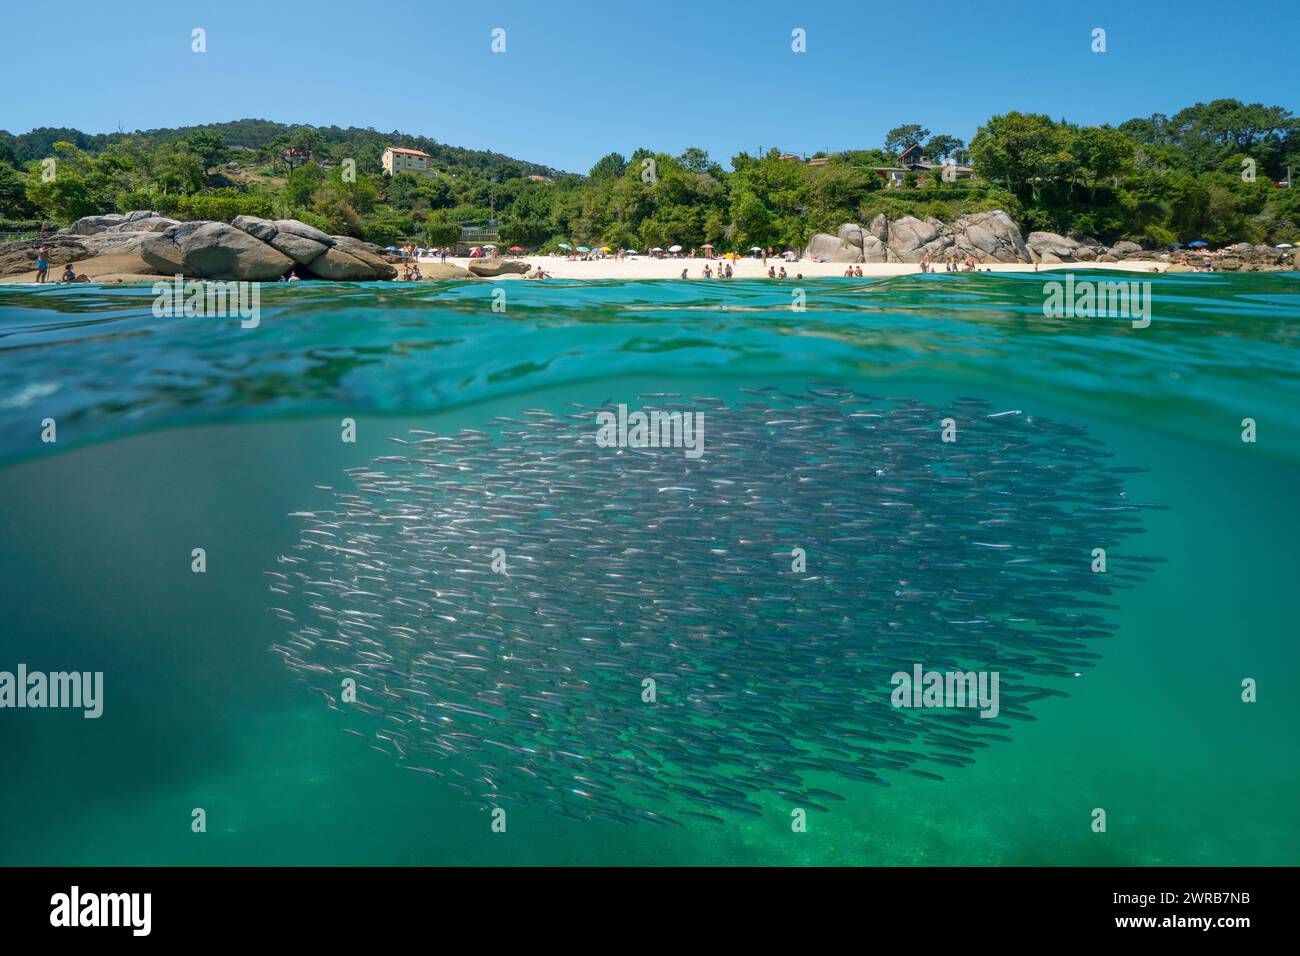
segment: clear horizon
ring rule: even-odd
[[[888,129],[910,122],[969,141],[991,115],[1019,109],[1088,124],[1115,123],[1225,97],[1292,108],[1291,33],[1256,15],[1174,18],[1136,4],[1102,3],[1089,10],[1055,9],[1014,2],[902,12],[831,1],[814,10],[763,6],[716,15],[700,7],[595,8],[564,19],[514,1],[486,11],[412,7],[378,18],[355,4],[326,0],[301,19],[294,8],[240,3],[190,11],[158,0],[141,0],[128,15],[84,0],[71,0],[58,8],[63,28],[34,6],[10,9],[6,57],[15,75],[36,77],[5,108],[0,127],[17,135],[40,127],[72,127],[87,133],[146,130],[261,118],[285,123],[394,130],[583,174],[610,151],[628,155],[641,145],[675,154],[697,145],[726,166],[735,153],[774,147],[797,154],[881,146]],[[207,52],[191,52],[191,30],[206,30]],[[793,29],[806,30],[807,53],[791,51]],[[1092,53],[1092,30],[1106,30],[1106,53]],[[505,29],[505,53],[492,53],[492,30]]]

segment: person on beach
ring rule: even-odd
[[[36,268],[36,283],[41,284],[46,283],[49,264],[48,257],[48,247],[43,247],[39,250],[35,264]]]
[[[789,278],[783,265],[779,271],[777,278],[782,279]]]
[[[767,277],[774,280],[777,276],[776,275],[775,267],[771,265],[768,269]]]
[[[864,274],[862,269],[860,265],[855,267],[854,276],[858,278],[863,278]]]
[[[681,279],[688,279],[688,270],[684,268],[681,274]]]
[[[730,262],[728,262],[725,267],[726,277],[728,279],[732,279],[734,274],[732,266]]]

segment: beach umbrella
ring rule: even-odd
[[[1175,249],[1182,248],[1182,244],[1175,242],[1168,244],[1168,248]]]
[[[712,244],[708,243],[704,243],[701,248],[708,249],[712,249],[714,248]]]
[[[389,246],[384,250],[390,252],[394,252],[398,251],[397,246]]]
[[[606,246],[601,246],[600,251],[607,253],[612,251],[610,247]]]
[[[674,245],[669,247],[668,251],[673,253],[680,252],[683,248],[679,245]]]
[[[625,249],[624,252],[626,254],[638,254],[638,250],[634,249]]]
[[[1189,248],[1203,248],[1209,245],[1207,242],[1201,240],[1197,240],[1188,244]]]
[[[561,242],[557,244],[559,248],[568,251],[572,248],[569,244]]]
[[[1277,244],[1276,248],[1281,249],[1288,249],[1293,248],[1293,244],[1288,243]]]
[[[763,252],[763,249],[760,247],[751,247],[750,251],[753,252]]]
[[[520,252],[524,251],[523,248],[516,245],[509,248],[509,251],[514,252]]]
[[[655,247],[650,251],[655,252],[660,252],[665,251],[660,247]]]

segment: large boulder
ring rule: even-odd
[[[126,216],[118,213],[109,213],[109,214],[86,216],[80,218],[71,224],[63,233],[68,235],[79,236],[93,235],[108,228],[122,224],[126,221]]]
[[[140,245],[140,254],[147,263],[165,274],[181,273],[187,276],[220,280],[273,281],[288,272],[294,264],[293,260],[264,242],[231,225],[218,222],[191,222],[172,227],[160,234],[152,234]]]
[[[292,259],[300,265],[308,265],[331,247],[318,241],[291,233],[280,231],[268,242],[271,246]]]
[[[148,231],[120,231],[116,229],[109,229],[94,235],[82,237],[80,241],[90,256],[116,255],[126,253],[139,253],[145,241],[155,234]]]
[[[49,249],[47,254],[51,272],[58,266],[86,258],[90,255],[82,237],[57,235],[50,237],[17,241],[0,244],[0,276],[19,274],[34,270],[36,258],[43,247]]]
[[[125,213],[112,213],[82,217],[62,232],[67,235],[82,236],[94,235],[109,229],[120,229],[124,231],[163,231],[154,227],[148,227],[131,224],[158,219],[164,219],[161,213],[153,210],[136,210]],[[169,220],[173,225],[176,220]]]
[[[112,233],[162,232],[171,227],[181,223],[177,220],[162,216],[148,216],[140,218],[129,220],[107,228],[97,234]]]
[[[1077,261],[1077,253],[1081,245],[1078,241],[1055,233],[1038,231],[1030,233],[1025,242],[1033,261],[1049,263],[1070,262]]]
[[[273,239],[278,230],[273,221],[247,215],[240,215],[231,220],[231,225],[263,241],[268,242]]]
[[[376,245],[345,236],[326,236],[333,244],[333,248],[341,250],[364,263],[371,269],[372,274],[369,278],[379,280],[396,278],[398,270],[386,260],[382,249]]]
[[[326,248],[321,254],[315,257],[307,268],[317,278],[336,281],[364,281],[377,278],[374,274],[372,267],[363,261],[338,248]]]
[[[923,221],[910,216],[906,216],[890,223],[887,244],[889,262],[919,263],[928,251],[933,258],[942,245],[943,225],[936,220],[928,219]]]
[[[242,214],[231,221],[233,226],[266,243],[303,266],[308,266],[331,246],[335,245],[336,240],[318,229],[297,220],[267,220]],[[331,264],[322,264],[322,270],[331,274],[358,271],[347,256],[339,256]]]
[[[955,252],[961,257],[973,256],[978,261],[991,261],[1008,263],[1029,261],[1029,254],[1021,237],[1019,228],[1006,211],[995,210],[961,217],[954,221],[951,227],[954,236]]]
[[[875,215],[868,229],[869,233],[882,242],[887,242],[888,236],[888,219],[883,213]]]
[[[1139,244],[1129,241],[1120,241],[1111,246],[1109,254],[1117,258],[1122,258],[1127,255],[1134,253],[1141,253],[1143,250]]]
[[[841,236],[835,236],[823,233],[814,235],[807,245],[804,256],[815,261],[825,261],[835,263],[853,263],[862,261],[862,248],[860,243],[855,245],[841,237],[849,226],[843,226],[840,230]],[[860,227],[853,226],[852,228],[860,231]]]
[[[476,278],[469,270],[451,263],[420,263],[421,277],[426,280],[442,280]]]
[[[526,274],[529,270],[528,264],[520,261],[504,260],[497,258],[471,260],[468,264],[468,269],[472,274],[482,277],[492,277],[509,274]]]

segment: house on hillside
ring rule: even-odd
[[[887,188],[902,187],[907,173],[927,173],[943,169],[946,164],[952,170],[948,181],[972,179],[974,175],[973,167],[953,162],[946,163],[935,163],[923,154],[920,144],[912,146],[900,153],[896,164],[891,166],[872,167],[872,171],[884,179]]]
[[[420,150],[391,146],[385,148],[382,155],[382,166],[385,174],[391,176],[401,173],[407,173],[430,176],[437,175],[436,170],[430,169],[429,162],[432,158],[430,154]]]

